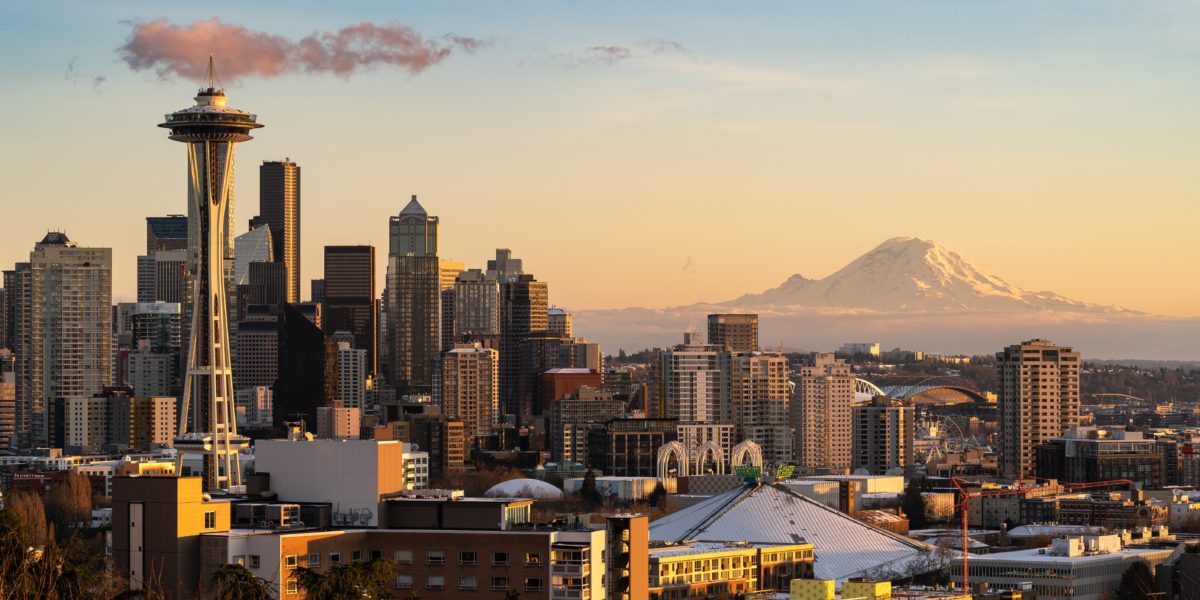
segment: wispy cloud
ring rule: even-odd
[[[556,56],[568,67],[573,68],[590,65],[611,66],[630,61],[669,54],[690,55],[691,51],[680,42],[662,39],[649,39],[632,46],[610,45],[602,45],[592,46]]]
[[[131,22],[130,37],[117,51],[123,61],[134,71],[149,71],[164,79],[175,77],[197,79],[205,73],[208,55],[214,55],[221,78],[232,80],[248,77],[269,78],[293,73],[330,74],[346,77],[365,69],[377,66],[400,68],[414,75],[444,60],[454,51],[474,52],[486,43],[482,40],[451,34],[429,40],[403,24],[380,25],[366,22],[332,31],[319,31],[299,39],[292,39],[211,18],[180,26],[163,19],[146,22]]]
[[[107,76],[81,72],[77,66],[77,56],[68,61],[64,78],[74,84],[89,82],[96,94],[100,93],[102,85],[107,81]]]

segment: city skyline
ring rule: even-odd
[[[1180,75],[1198,42],[1186,33],[1200,15],[1185,5],[1164,3],[1135,7],[1091,5],[909,5],[903,30],[887,22],[900,8],[768,5],[761,14],[737,15],[708,4],[683,17],[669,7],[610,12],[598,7],[553,7],[536,16],[485,5],[470,18],[416,5],[397,15],[376,4],[333,10],[315,6],[280,21],[264,7],[223,12],[218,4],[132,16],[119,7],[80,5],[72,12],[31,6],[0,9],[10,32],[0,47],[32,58],[0,67],[0,80],[24,109],[0,117],[0,154],[12,168],[10,195],[36,200],[0,221],[0,258],[11,264],[48,228],[113,249],[114,301],[133,300],[143,218],[185,212],[182,162],[148,125],[197,86],[197,77],[158,78],[153,67],[133,73],[119,52],[139,25],[161,18],[183,29],[221,13],[238,16],[221,22],[293,40],[366,22],[406,26],[449,54],[421,67],[376,65],[357,72],[230,77],[224,84],[244,104],[269,117],[273,128],[240,154],[243,166],[290,157],[306,167],[302,288],[323,271],[318,257],[324,245],[385,244],[384,221],[416,194],[446,224],[441,255],[478,269],[496,247],[511,247],[541,279],[555,283],[555,302],[574,310],[718,302],[770,288],[793,273],[820,278],[887,238],[904,234],[935,239],[1021,287],[1159,314],[1194,316],[1200,283],[1179,275],[1200,269],[1187,241],[1198,211],[1181,144],[1196,122],[1189,110],[1197,90]],[[234,225],[242,233],[257,201],[255,169],[242,168]],[[563,210],[588,227],[592,243],[580,244],[577,229],[537,225],[561,221]],[[541,26],[569,15],[590,23],[551,33]],[[755,220],[749,229],[728,230],[729,206]],[[345,114],[336,124],[311,119],[312,112],[335,106]],[[52,177],[64,160],[77,164],[81,177]],[[727,252],[731,242],[754,252],[754,269],[745,269],[745,252]],[[1008,229],[1022,232],[1021,246],[1008,244]],[[122,157],[118,164],[93,159],[96,152]],[[536,237],[508,231],[537,226]],[[475,40],[470,48],[445,36]]]

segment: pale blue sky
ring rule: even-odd
[[[458,52],[419,75],[381,67],[349,77],[296,75],[226,82],[231,105],[258,113],[267,126],[239,151],[237,218],[241,230],[257,208],[257,162],[288,155],[302,164],[304,177],[303,280],[321,275],[321,245],[386,242],[386,221],[415,193],[443,223],[442,254],[480,267],[495,246],[511,247],[539,277],[550,281],[553,301],[572,308],[657,306],[726,299],[775,285],[793,273],[822,277],[888,237],[909,234],[936,240],[1016,285],[1155,312],[1197,315],[1200,263],[1193,232],[1199,219],[1195,142],[1200,132],[1200,4],[1177,2],[653,3],[268,3],[56,2],[0,4],[0,159],[6,184],[0,217],[0,265],[22,260],[47,228],[63,228],[80,243],[114,247],[117,298],[131,298],[146,215],[185,212],[183,149],[155,126],[163,114],[189,105],[196,83],[131,72],[116,54],[135,22],[164,18],[181,25],[210,17],[293,39],[362,22],[406,24],[430,39],[453,33],[490,42],[474,54]],[[586,47],[629,47],[636,56],[619,64],[576,64]],[[657,40],[677,42],[688,52],[653,53]]]

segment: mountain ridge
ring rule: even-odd
[[[933,241],[912,237],[895,237],[885,241],[825,278],[812,280],[796,273],[778,286],[759,293],[752,293],[718,304],[735,308],[793,307],[802,308],[846,308],[892,311],[951,312],[1034,311],[1051,311],[1137,314],[1123,307],[1089,303],[1064,297],[1051,291],[1029,291],[1008,283],[1000,277],[980,271],[956,253]]]

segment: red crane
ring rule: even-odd
[[[969,519],[968,515],[969,503],[972,498],[983,497],[989,497],[1022,494],[1038,489],[1038,487],[1026,487],[1023,483],[1013,489],[996,489],[970,493],[965,490],[957,477],[951,477],[951,481],[958,490],[960,498],[957,504],[961,516],[962,564],[962,591],[964,595],[968,594],[969,548]],[[1108,481],[1077,483],[1063,483],[1058,485],[1068,490],[1078,490],[1119,485],[1133,485],[1131,480],[1110,480]]]

